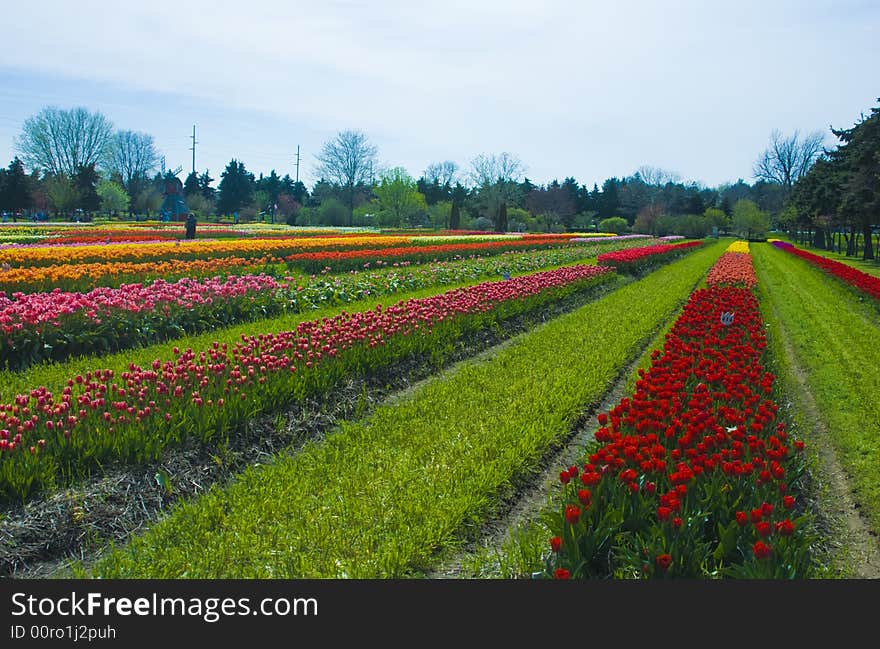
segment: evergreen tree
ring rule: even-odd
[[[199,182],[199,175],[194,171],[187,176],[183,186],[185,195],[188,199],[196,195],[201,194],[201,188]]]
[[[831,156],[832,162],[842,171],[844,179],[841,200],[841,210],[853,216],[864,239],[863,259],[875,259],[872,237],[873,226],[880,224],[880,107],[871,108],[871,115],[863,119],[852,128],[832,131],[843,143]]]
[[[468,195],[468,190],[460,182],[456,182],[456,185],[451,189],[450,193],[451,203],[450,222],[449,226],[451,230],[458,230],[461,226],[461,210]]]
[[[256,190],[265,192],[267,196],[269,204],[273,205],[277,203],[278,197],[284,188],[281,177],[277,175],[273,168],[269,175],[264,177],[262,174],[256,184]]]
[[[574,177],[566,177],[561,185],[562,189],[566,192],[571,202],[574,213],[582,212],[585,211],[585,207],[582,203],[582,194],[578,183]]]
[[[199,176],[198,181],[200,192],[205,199],[213,202],[215,199],[215,189],[211,187],[211,184],[215,179],[209,176],[209,170],[207,170]]]
[[[97,192],[97,185],[100,179],[98,172],[96,171],[95,164],[91,164],[80,167],[73,179],[73,184],[78,194],[79,200],[77,206],[87,212],[96,212],[100,207],[101,203],[101,199]]]
[[[32,180],[26,173],[23,164],[19,158],[15,157],[6,170],[0,169],[2,176],[0,180],[0,209],[7,209],[14,213],[30,208],[33,204],[33,191]]]
[[[243,162],[232,159],[222,174],[219,187],[218,214],[231,214],[236,213],[243,207],[252,203],[255,182],[253,174],[247,171]]]
[[[598,201],[598,216],[603,219],[615,216],[620,206],[618,193],[618,189],[620,182],[617,178],[609,178],[603,184],[602,191]]]

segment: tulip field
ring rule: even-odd
[[[448,564],[463,576],[565,579],[728,578],[791,579],[873,574],[880,517],[880,384],[877,379],[880,300],[876,277],[780,241],[761,243],[585,233],[541,235],[205,226],[193,242],[173,224],[131,223],[111,226],[21,226],[0,229],[0,569],[10,577],[383,578],[444,576]],[[488,534],[534,489],[541,494],[503,543]],[[833,470],[847,478],[839,493],[821,488]],[[845,516],[849,497],[863,514]]]

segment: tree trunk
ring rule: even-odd
[[[864,251],[863,259],[868,260],[873,260],[875,257],[873,247],[872,233],[870,223],[865,223],[863,227],[863,234],[865,238]]]

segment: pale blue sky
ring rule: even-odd
[[[543,183],[570,175],[587,184],[633,173],[643,163],[710,185],[751,178],[752,163],[763,149],[773,128],[788,132],[850,126],[874,105],[880,93],[880,1],[607,2],[429,1],[222,2],[49,2],[3,2],[0,50],[0,164],[8,164],[23,120],[47,105],[82,106],[105,113],[118,128],[152,133],[169,166],[191,169],[190,136],[193,122],[198,128],[197,168],[217,178],[232,156],[244,161],[249,171],[291,173],[297,143],[302,149],[301,178],[312,185],[314,157],[322,142],[344,128],[361,129],[377,145],[383,165],[404,167],[416,177],[432,162],[452,159],[465,168],[477,153],[513,152],[522,159],[533,182]]]

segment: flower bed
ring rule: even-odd
[[[595,442],[582,466],[572,466],[560,473],[564,502],[553,516],[547,574],[559,578],[609,576],[636,577],[702,577],[789,578],[809,576],[811,568],[804,518],[796,515],[799,504],[793,488],[804,466],[798,452],[804,445],[789,438],[772,397],[775,377],[761,366],[766,342],[757,300],[751,289],[730,285],[726,275],[694,292],[667,338],[662,352],[654,350],[649,370],[641,370],[635,393],[598,418]]]
[[[0,263],[16,268],[22,268],[68,264],[82,264],[112,262],[139,262],[181,260],[202,260],[207,258],[236,257],[248,258],[269,255],[283,256],[304,250],[351,249],[370,247],[413,245],[412,238],[402,236],[340,236],[264,238],[223,240],[219,239],[203,239],[149,243],[105,243],[98,245],[84,245],[55,247],[51,245],[22,248],[7,248],[0,250]]]
[[[435,261],[468,254],[497,254],[507,251],[571,246],[569,237],[548,236],[534,236],[494,241],[482,241],[474,243],[462,243],[351,250],[333,250],[299,253],[287,256],[285,260],[291,268],[298,268],[311,273],[327,270],[333,272],[339,272],[366,267],[370,264],[379,262],[387,264],[405,261],[420,263]]]
[[[707,276],[707,283],[711,285],[728,284],[753,288],[757,282],[750,254],[748,254],[747,242],[737,242],[730,246],[724,254],[720,257]],[[739,252],[741,246],[734,248],[739,243],[746,243],[746,252]]]
[[[674,258],[692,249],[702,245],[702,241],[693,241],[678,244],[664,245],[655,245],[616,251],[602,254],[597,259],[598,263],[614,267],[618,272],[632,274],[639,274],[657,263],[665,263],[665,260]]]
[[[158,277],[171,280],[187,276],[210,276],[222,272],[229,274],[236,273],[246,273],[250,270],[268,265],[279,264],[281,259],[269,256],[251,258],[231,257],[189,261],[175,260],[142,263],[122,262],[67,264],[59,264],[50,266],[0,269],[0,291],[19,292],[51,291],[57,288],[70,291],[104,285],[139,282]]]
[[[388,268],[332,276],[323,275],[295,278],[288,276],[276,277],[264,274],[206,278],[202,280],[184,278],[174,282],[159,280],[149,283],[124,284],[117,288],[97,288],[87,292],[14,293],[11,298],[0,292],[0,365],[17,371],[47,359],[62,361],[72,355],[113,351],[177,336],[285,313],[296,313],[335,304],[343,304],[367,298],[500,276],[504,273],[532,272],[560,265],[575,263],[594,256],[607,247],[635,245],[631,240],[600,245],[581,246],[522,252],[508,252],[490,257],[462,258],[411,268],[407,261]]]
[[[0,494],[6,498],[23,497],[35,489],[68,479],[109,460],[138,461],[155,457],[168,445],[186,439],[205,440],[228,431],[231,424],[247,420],[258,413],[314,392],[325,392],[345,376],[362,374],[414,353],[439,352],[466,332],[477,330],[610,279],[614,274],[606,267],[579,265],[453,290],[432,297],[402,301],[392,306],[300,323],[296,330],[247,336],[234,346],[217,342],[201,351],[175,349],[175,358],[154,359],[148,368],[132,365],[118,377],[106,369],[70,377],[60,396],[38,386],[26,394],[2,395],[7,401],[0,404]]]

